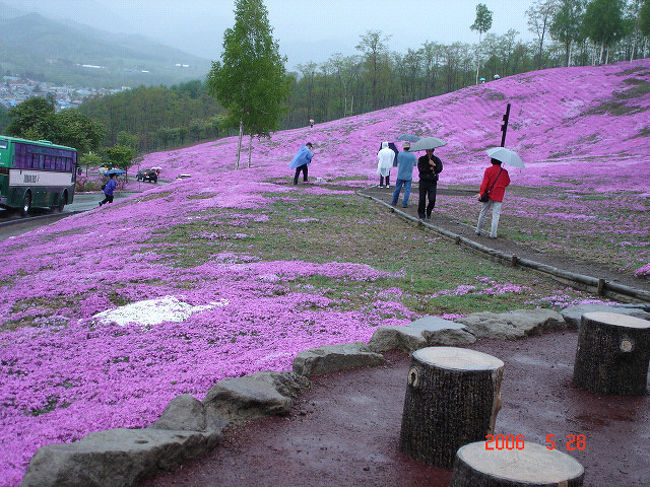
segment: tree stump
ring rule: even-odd
[[[573,384],[577,387],[599,394],[614,395],[644,395],[646,391],[647,377],[650,360],[650,321],[611,312],[593,312],[582,315],[573,375]]]
[[[580,463],[565,453],[555,450],[549,450],[545,447],[536,443],[526,442],[524,448],[520,450],[515,449],[487,450],[485,441],[480,441],[463,446],[459,449],[456,455],[453,474],[449,487],[546,487],[550,486],[565,487],[582,487],[584,477],[584,469]]]
[[[453,464],[455,454],[460,446],[475,441],[484,440],[486,435],[494,430],[496,416],[501,406],[500,387],[505,363],[491,355],[471,350],[453,347],[427,347],[414,352],[408,374],[400,437],[400,450],[416,461],[444,468],[450,468]]]

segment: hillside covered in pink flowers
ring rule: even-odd
[[[268,178],[288,176],[287,163],[299,147],[309,140],[315,144],[315,160],[309,171],[326,180],[355,176],[375,182],[376,154],[381,140],[394,140],[400,133],[439,136],[449,143],[436,152],[447,163],[441,184],[476,185],[484,169],[485,149],[501,144],[500,124],[507,104],[511,104],[510,124],[506,146],[518,152],[527,165],[526,171],[515,170],[520,185],[547,185],[597,190],[629,190],[646,192],[649,180],[636,176],[649,175],[647,158],[650,153],[650,123],[647,111],[650,105],[650,60],[595,67],[559,68],[517,75],[432,98],[353,117],[274,134],[270,141],[254,142],[252,162],[254,173],[264,172]],[[189,149],[148,154],[142,166],[162,166],[169,177],[181,173],[218,173],[233,166],[236,137],[216,143],[205,143]],[[602,177],[602,173],[616,171],[616,177]],[[242,153],[242,164],[246,167],[246,153]]]
[[[521,155],[527,169],[510,169],[513,185],[528,190],[505,201],[503,218],[530,218],[530,227],[509,230],[521,239],[541,229],[552,233],[559,222],[577,225],[551,242],[565,253],[578,233],[617,253],[619,267],[630,273],[648,263],[650,168],[650,60],[597,67],[555,69],[510,77],[418,102],[309,127],[274,133],[270,140],[255,141],[250,169],[244,151],[240,170],[234,171],[237,138],[222,139],[188,148],[145,155],[143,166],[161,166],[163,180],[188,172],[192,178],[155,187],[124,201],[69,217],[38,230],[0,242],[0,450],[0,487],[18,486],[33,452],[46,443],[75,441],[92,431],[120,427],[143,427],[155,420],[172,397],[187,392],[201,399],[210,386],[221,379],[264,370],[288,370],[298,351],[323,345],[369,339],[377,325],[402,325],[432,311],[453,320],[455,309],[467,309],[495,297],[507,304],[558,307],[575,301],[565,290],[482,263],[473,263],[436,237],[420,231],[395,236],[384,252],[369,251],[387,216],[358,200],[353,189],[376,183],[376,153],[380,143],[405,132],[442,137],[449,143],[435,152],[446,162],[439,185],[477,188],[487,163],[486,149],[500,144],[500,126],[507,102],[512,105],[507,145]],[[316,184],[293,186],[288,165],[295,151],[309,140],[316,146],[310,173]],[[431,279],[422,287],[409,261],[431,262]],[[452,214],[461,202],[450,198],[440,203],[440,211]],[[459,261],[452,278],[435,269]]]

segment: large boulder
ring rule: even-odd
[[[384,363],[384,357],[380,354],[373,352],[364,342],[353,342],[345,344],[324,346],[304,351],[298,354],[294,360],[293,365],[293,369],[295,373],[309,377],[342,370],[366,366],[376,366]]]
[[[152,429],[124,429],[123,428],[91,433],[78,442],[63,444],[53,444],[41,447],[31,459],[27,472],[22,481],[21,487],[121,487],[133,485],[140,480],[158,471],[175,469],[183,462],[197,458],[216,446],[221,437],[220,431],[204,432],[180,431]]]
[[[206,406],[209,418],[214,415],[229,420],[239,420],[275,414],[285,414],[289,412],[293,404],[293,400],[301,390],[310,386],[310,382],[306,377],[290,372],[263,371],[246,376],[221,380],[210,389],[203,401],[203,405]]]
[[[475,343],[476,339],[473,335],[469,333],[464,325],[432,316],[428,316],[419,319],[405,326],[387,326],[378,328],[370,339],[368,346],[373,352],[381,352],[389,350],[398,349],[409,353],[424,347],[435,345],[458,345]]]
[[[610,312],[628,315],[650,321],[650,313],[648,310],[648,305],[639,304],[637,305],[630,304],[624,305],[609,305],[598,303],[586,304],[565,308],[560,312],[567,323],[568,327],[578,328],[581,323],[581,318],[583,314],[591,312]]]
[[[566,329],[566,324],[562,315],[554,311],[546,309],[535,309],[533,310],[517,310],[505,313],[480,312],[471,314],[458,320],[461,324],[465,324],[471,333],[477,337],[482,338],[511,339],[516,339],[531,335],[537,335],[551,329]]]
[[[148,427],[156,429],[164,429],[190,431],[204,431],[207,427],[207,421],[205,407],[199,400],[188,394],[183,394],[175,398],[167,405],[160,418]]]

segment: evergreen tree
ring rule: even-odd
[[[485,4],[478,3],[476,7],[476,17],[474,22],[470,27],[471,30],[475,30],[479,32],[479,41],[477,49],[476,70],[476,78],[475,83],[478,84],[479,71],[480,67],[480,60],[481,38],[482,34],[486,32],[491,28],[492,24],[493,13],[489,10]]]
[[[269,23],[267,10],[262,0],[235,0],[235,25],[224,32],[223,49],[220,62],[213,62],[207,81],[209,90],[229,112],[228,125],[239,125],[239,138],[235,168],[239,168],[242,140],[245,130],[251,135],[263,136],[276,129],[285,110],[284,103],[288,96],[290,80],[286,73],[285,66],[286,59],[280,55],[278,43],[272,38],[272,29]]]

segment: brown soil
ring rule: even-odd
[[[623,273],[614,268],[595,262],[586,261],[574,258],[566,254],[556,254],[548,252],[541,252],[530,247],[502,238],[492,239],[488,238],[490,218],[488,218],[484,227],[484,233],[477,237],[474,232],[475,227],[457,221],[439,213],[434,210],[431,220],[425,222],[506,254],[514,255],[571,272],[606,280],[650,292],[650,279],[636,278],[629,273]],[[375,188],[361,189],[360,194],[374,197],[390,205],[394,188]],[[401,205],[402,197],[401,195],[397,209],[417,218],[417,185],[412,190],[408,208],[404,209]],[[474,195],[476,191],[468,191],[449,189],[438,187],[438,195],[452,194],[457,195]],[[477,201],[476,216],[480,210],[480,205]]]
[[[439,487],[448,486],[452,471],[423,466],[397,451],[409,358],[404,353],[387,353],[387,366],[334,373],[313,380],[313,388],[299,396],[289,416],[264,418],[226,432],[224,442],[205,458],[184,466],[175,472],[142,483],[141,487],[196,486],[394,486],[418,486]],[[585,487],[621,486],[634,487],[648,486],[650,482],[650,396],[632,397],[599,396],[574,388],[571,379],[577,341],[577,331],[551,333],[518,341],[482,340],[469,347],[495,356],[506,362],[502,387],[503,407],[497,418],[495,434],[526,436],[524,441],[546,444],[547,435],[553,435],[558,449],[576,458],[585,468]],[[566,435],[585,435],[587,444],[583,450],[568,451]]]

